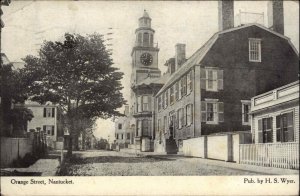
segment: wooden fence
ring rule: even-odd
[[[239,163],[244,164],[257,165],[259,166],[274,167],[290,169],[299,169],[299,143],[265,143],[263,144],[240,144],[240,151]]]

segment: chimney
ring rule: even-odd
[[[283,1],[281,0],[273,0],[268,2],[268,22],[269,28],[280,34],[284,34],[284,18]]]
[[[129,115],[129,105],[125,105],[124,115],[127,116]]]
[[[176,70],[180,68],[182,64],[186,61],[186,54],[185,49],[186,45],[185,44],[181,44],[179,43],[175,45],[175,64]]]
[[[220,0],[218,1],[218,5],[219,25],[219,31],[221,31],[235,27],[234,26],[234,1],[232,0]]]

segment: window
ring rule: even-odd
[[[178,126],[178,121],[176,124],[176,115],[175,111],[171,111],[170,113],[169,111],[169,124],[168,131],[171,136],[172,134],[175,139],[176,136],[176,131],[175,127]]]
[[[55,108],[44,108],[43,118],[44,117],[55,117]]]
[[[174,94],[174,88],[175,88],[173,84],[170,88],[170,105],[174,103],[174,97],[175,99]]]
[[[293,116],[293,112],[288,112],[290,113],[287,113],[276,116],[276,141],[279,142],[293,142],[294,140],[294,129]]]
[[[119,139],[119,134],[116,134],[116,139]]]
[[[44,125],[43,127],[43,131],[48,135],[55,135],[54,130],[55,130],[55,126],[51,125]]]
[[[130,139],[130,133],[127,133],[127,139]]]
[[[137,112],[142,112],[142,96],[138,96],[137,99]]]
[[[143,44],[147,46],[149,45],[149,33],[144,33],[143,38]]]
[[[250,117],[249,113],[250,111],[251,105],[250,101],[242,101],[242,125],[250,125]]]
[[[216,116],[215,114],[217,110],[216,109],[216,104],[214,103],[207,103],[207,117],[206,121],[208,122],[212,122],[216,121]]]
[[[168,104],[168,89],[167,89],[164,94],[164,99],[165,97],[164,104],[164,108],[167,108]]]
[[[161,131],[162,128],[161,119],[158,119],[157,126],[157,130],[160,131]]]
[[[201,68],[200,77],[200,83],[201,89],[204,89],[208,91],[214,91],[223,90],[223,70],[219,70],[214,68],[205,68],[207,69]]]
[[[193,104],[190,104],[186,106],[186,123],[187,125],[191,125],[193,121]]]
[[[122,141],[124,138],[122,133],[121,136]]]
[[[122,129],[122,124],[119,123],[118,125],[118,129]]]
[[[224,106],[223,102],[219,102],[216,100],[211,100],[207,101],[202,101],[201,104],[201,116],[202,122],[206,122],[208,124],[217,124],[220,122],[224,122]]]
[[[207,84],[206,89],[209,90],[213,91],[217,91],[217,70],[207,70],[207,76],[208,76],[207,80]]]
[[[187,75],[187,93],[188,95],[191,91],[192,93],[193,87],[193,73],[191,70]]]
[[[142,110],[145,111],[149,111],[150,110],[149,105],[149,100],[148,96],[142,96]]]
[[[153,34],[151,34],[150,37],[150,43],[152,46],[153,42]]]
[[[181,108],[177,110],[178,122],[178,127],[179,129],[183,127],[184,125],[184,108]]]
[[[185,76],[181,78],[180,83],[180,92],[179,99],[185,95],[186,95],[186,85],[187,83],[186,76]]]
[[[158,110],[159,112],[162,108],[162,104],[161,101],[162,103],[161,96],[162,95],[158,96],[157,100],[158,102],[157,106],[158,104]]]
[[[258,122],[258,143],[269,143],[273,141],[272,134],[273,136],[273,125],[272,127],[273,118],[271,117],[267,118],[259,119]]]
[[[166,134],[168,130],[168,127],[167,116],[164,116],[164,128],[163,129]]]
[[[136,136],[140,136],[141,135],[142,125],[142,121],[141,120],[137,120],[136,134]]]
[[[164,109],[165,107],[165,102],[164,104],[165,100],[165,95],[163,92],[161,95],[161,108]]]
[[[148,119],[143,119],[142,122],[142,136],[148,136],[149,134],[149,130]]]
[[[179,98],[179,82],[176,82],[175,85],[175,99],[178,100]]]
[[[261,41],[260,39],[256,39],[250,38],[249,41],[249,61],[252,62],[261,62]]]
[[[140,32],[138,35],[138,43],[140,44],[142,41],[142,34]]]

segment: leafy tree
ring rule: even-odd
[[[77,34],[72,34],[66,33],[64,42],[58,41],[45,41],[39,51],[39,56],[35,56],[29,55],[24,58],[25,67],[22,71],[23,79],[23,83],[27,85],[28,95],[31,100],[41,103],[48,101],[59,104],[66,113],[70,127],[70,133],[71,137],[78,137],[78,130],[76,126],[76,122],[83,118],[93,118],[97,117],[106,118],[117,115],[122,115],[116,109],[121,107],[125,102],[121,90],[123,88],[120,81],[123,77],[123,73],[118,71],[118,69],[112,66],[113,62],[108,51],[105,47],[104,42],[101,35],[95,34],[84,36]],[[68,155],[72,154],[72,140],[71,138],[68,151]]]
[[[27,121],[30,121],[32,117],[32,112],[28,109],[24,109],[18,108],[12,109],[12,104],[17,103],[23,103],[26,98],[24,89],[25,88],[21,80],[21,75],[19,70],[13,70],[12,67],[13,65],[11,63],[3,64],[1,57],[0,78],[0,95],[1,99],[0,112],[0,127],[1,129],[0,134],[3,136],[14,136],[18,135],[19,136],[23,134],[26,129]],[[21,116],[22,118],[15,119],[16,116]]]

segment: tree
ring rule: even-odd
[[[97,34],[86,35],[85,37],[78,34],[72,34],[66,33],[64,42],[56,41],[45,41],[39,51],[38,56],[27,55],[24,59],[25,67],[22,71],[23,83],[28,86],[27,93],[31,100],[41,103],[48,101],[59,104],[66,113],[70,127],[70,138],[76,137],[78,133],[76,122],[83,118],[96,118],[94,117],[108,118],[117,115],[122,115],[116,109],[122,107],[125,101],[121,92],[122,86],[120,81],[123,77],[123,73],[118,71],[118,69],[112,66],[113,62],[105,46],[101,35]],[[68,155],[72,155],[72,138],[68,150]]]
[[[13,65],[10,63],[4,65],[1,57],[0,78],[0,95],[1,99],[0,110],[0,126],[1,130],[0,132],[1,136],[7,136],[9,137],[14,136],[18,136],[22,135],[26,131],[27,121],[31,120],[33,116],[31,110],[23,108],[16,108],[12,109],[12,105],[15,103],[23,103],[26,98],[24,88],[25,88],[21,80],[21,75],[19,70],[12,70]],[[15,118],[19,116],[23,118]]]

